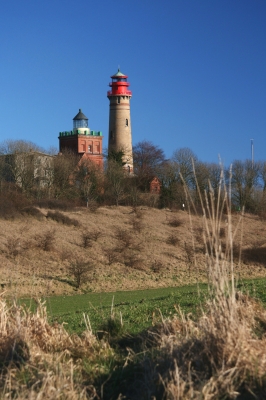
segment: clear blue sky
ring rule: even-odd
[[[106,94],[111,75],[116,73],[119,64],[122,72],[128,76],[132,92],[131,111],[133,144],[146,139],[163,148],[167,157],[171,157],[174,150],[183,147],[190,147],[202,161],[217,161],[219,153],[226,165],[233,160],[251,158],[250,139],[254,139],[255,160],[266,159],[266,0],[101,0],[2,0],[0,18],[0,72],[1,126],[0,141],[8,139],[22,139],[31,141],[47,149],[51,146],[58,147],[58,132],[72,129],[72,120],[80,107],[89,119],[89,128],[103,131],[105,148],[107,145],[109,104]]]

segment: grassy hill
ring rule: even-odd
[[[38,296],[66,295],[78,293],[141,289],[184,285],[199,282],[207,282],[208,277],[206,267],[203,223],[202,216],[190,215],[185,211],[172,212],[168,210],[161,210],[145,207],[111,207],[99,207],[94,211],[80,207],[69,211],[56,211],[43,208],[27,207],[21,215],[10,220],[0,219],[0,283],[7,296]],[[233,227],[237,229],[234,241],[235,271],[238,278],[257,278],[266,276],[266,223],[254,215],[245,215],[239,226],[239,214],[232,215]],[[227,232],[227,215],[222,215],[220,237],[225,243]]]

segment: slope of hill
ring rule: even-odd
[[[0,282],[2,289],[10,296],[46,296],[60,294],[68,295],[74,293],[92,291],[113,291],[183,285],[190,283],[207,281],[203,225],[202,216],[189,216],[187,212],[174,212],[144,207],[135,209],[128,207],[101,207],[94,211],[78,208],[73,211],[63,212],[32,208],[25,210],[25,214],[13,220],[0,220]],[[235,214],[233,218],[233,224],[236,228],[235,247],[235,265],[238,278],[266,277],[266,223],[253,215],[245,215],[239,224],[240,215]],[[225,215],[221,224],[221,246],[227,234],[227,216]],[[80,274],[81,282],[77,281]]]

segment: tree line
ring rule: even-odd
[[[221,174],[223,174],[230,194],[233,209],[240,210],[244,208],[248,212],[266,216],[266,161],[234,160],[229,167],[223,167],[218,163],[209,163],[200,161],[194,152],[188,148],[180,148],[175,151],[170,159],[166,159],[163,149],[149,141],[142,141],[133,146],[134,174],[130,176],[122,167],[123,150],[106,155],[105,166],[103,170],[86,158],[81,158],[77,155],[69,151],[58,154],[53,150],[46,152],[35,144],[30,142],[9,140],[0,144],[0,202],[14,194],[24,199],[22,203],[49,200],[69,202],[73,204],[90,206],[107,205],[129,205],[134,206],[142,204],[159,207],[180,208],[186,203],[186,194],[190,196],[196,207],[200,205],[200,196],[207,199],[211,190],[217,198],[221,182]],[[160,181],[160,190],[158,194],[151,193],[150,185],[155,176]]]

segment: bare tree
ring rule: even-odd
[[[258,183],[259,175],[259,163],[254,163],[250,160],[241,161],[239,160],[235,160],[232,165],[232,199],[236,206],[240,208],[245,207],[247,211],[255,212],[254,191]]]
[[[80,192],[81,197],[86,200],[87,206],[91,203],[97,201],[103,189],[103,184],[104,178],[102,169],[92,161],[90,159],[83,157],[80,161],[75,171],[75,180]]]
[[[177,169],[178,174],[182,176],[182,178],[188,187],[191,188],[191,187],[195,188],[195,178],[193,168],[194,170],[193,164],[196,165],[198,161],[198,159],[191,149],[187,148],[182,148],[180,149],[175,151],[173,155],[172,160]]]
[[[77,168],[79,161],[79,157],[71,151],[66,150],[58,155],[58,156],[54,158],[53,184],[53,189],[55,198],[59,198],[77,196],[77,189],[75,179],[75,171]]]
[[[49,156],[43,153],[44,150],[40,147],[33,143],[21,140],[8,140],[0,143],[0,151],[2,161],[4,160],[2,171],[2,177],[7,181],[12,182],[21,187],[22,191],[28,195],[31,194],[32,190],[46,187],[51,175],[52,165],[52,157]]]
[[[157,175],[159,179],[161,184],[160,197],[160,207],[166,207],[173,208],[171,207],[181,208],[185,200],[185,196],[179,173],[179,169],[175,162],[168,160],[162,164],[158,170],[158,174]]]
[[[93,266],[91,262],[87,262],[82,260],[74,260],[73,262],[72,260],[68,268],[69,273],[73,276],[76,288],[80,288],[83,283],[85,283],[88,277],[88,273],[93,269]]]
[[[259,176],[262,182],[263,191],[266,192],[266,161],[260,161],[259,163],[258,161],[259,171]]]
[[[109,160],[108,165],[106,170],[105,189],[105,196],[106,200],[113,202],[118,206],[125,197],[126,193],[126,173],[119,163],[113,160]]]
[[[41,147],[32,142],[28,141],[20,140],[13,140],[9,139],[11,140],[7,140],[0,143],[0,154],[3,155],[18,153],[26,153],[36,151],[41,152],[45,152],[45,150]]]
[[[143,190],[149,191],[149,185],[152,178],[158,174],[158,168],[164,163],[165,159],[165,155],[163,150],[149,141],[144,141],[137,143],[133,148],[134,170],[137,177],[139,187]]]

